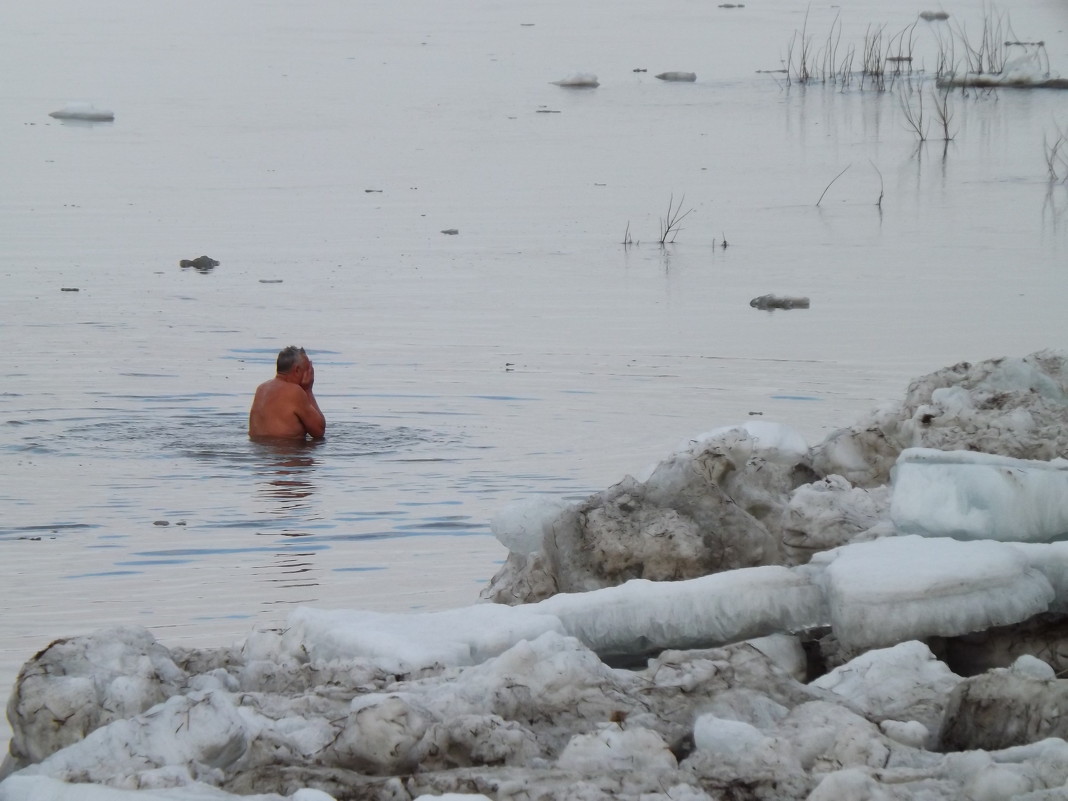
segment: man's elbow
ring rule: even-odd
[[[312,423],[311,425],[306,426],[307,434],[311,436],[314,439],[322,439],[325,437],[326,427],[325,419],[324,421]]]

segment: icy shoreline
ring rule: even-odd
[[[1068,783],[1068,732],[1055,713],[1068,686],[1055,676],[1067,666],[1061,634],[1068,595],[1068,396],[1068,354],[1044,350],[1030,356],[956,365],[915,380],[904,397],[811,447],[783,425],[758,423],[709,431],[653,468],[573,505],[550,502],[502,510],[492,528],[511,555],[476,607],[407,616],[301,608],[284,631],[255,630],[239,648],[167,650],[141,628],[112,629],[53,643],[24,666],[7,711],[14,733],[0,799],[231,799],[412,799],[422,794],[475,793],[494,798],[985,798],[1054,798]]]

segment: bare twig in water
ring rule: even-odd
[[[626,227],[624,238],[622,243],[625,247],[630,246],[633,242],[630,232],[630,225],[628,220]]]
[[[929,125],[924,122],[923,111],[923,91],[916,92],[917,103],[916,107],[913,106],[908,89],[902,89],[900,96],[900,103],[908,128],[916,134],[920,142],[926,141]]]
[[[851,163],[837,175],[831,181],[824,189],[815,205],[818,207],[829,189],[851,166]]]
[[[935,95],[935,90],[931,90],[935,103],[935,110],[938,121],[943,133],[943,141],[948,142],[955,138],[950,133],[950,126],[953,116],[953,112],[949,105],[949,91],[947,87]]]
[[[885,66],[882,41],[884,26],[873,27],[869,26],[864,38],[862,57],[862,65],[861,88],[863,88],[863,81],[866,76],[874,90],[882,91],[884,87],[884,70]]]
[[[1000,75],[1003,71],[1007,56],[1007,47],[1010,43],[1006,42],[1007,35],[1004,30],[1006,24],[1006,17],[991,6],[985,13],[981,32],[975,41],[970,37],[964,24],[956,24],[954,31],[955,40],[961,45],[964,58],[965,75]]]
[[[869,162],[878,174],[880,181],[880,192],[877,201],[875,205],[881,210],[881,206],[884,195],[884,188],[883,177],[880,170],[870,158]]]
[[[787,76],[786,85],[790,87],[793,75],[800,84],[806,84],[811,78],[811,42],[807,33],[807,25],[810,7],[806,11],[801,32],[795,31],[787,47],[787,52],[784,64]],[[799,46],[799,55],[797,64],[795,66],[794,55],[795,46]]]
[[[1052,143],[1045,133],[1043,137],[1044,153],[1050,182],[1068,181],[1068,133],[1057,127],[1055,131],[1056,135]],[[1062,178],[1061,168],[1065,170]]]
[[[680,225],[683,219],[691,213],[693,209],[690,209],[683,213],[681,210],[685,195],[681,198],[679,204],[675,207],[672,195],[669,199],[669,205],[667,216],[660,219],[660,237],[659,242],[662,246],[669,243],[674,243],[676,236],[681,229]]]
[[[825,84],[829,81],[834,82],[837,76],[837,53],[841,38],[840,10],[836,15],[831,25],[823,52],[823,63],[821,79]]]

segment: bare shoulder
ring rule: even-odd
[[[266,395],[284,397],[288,396],[297,397],[297,393],[302,393],[302,390],[294,384],[276,378],[272,378],[260,384],[256,391],[256,395]]]

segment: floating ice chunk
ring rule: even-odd
[[[912,448],[902,451],[892,471],[893,492],[890,512],[892,521],[900,531],[931,537],[951,537],[959,539],[990,539],[1011,542],[1045,542],[1068,537],[1068,460],[1058,459],[1048,462],[1020,459],[981,453]]]
[[[567,88],[593,88],[599,86],[599,82],[597,76],[591,73],[574,73],[564,78],[551,83],[555,85]]]
[[[661,80],[672,82],[692,82],[696,81],[696,75],[694,72],[678,71],[668,71],[656,75],[655,77]]]
[[[543,538],[551,528],[552,524],[567,507],[567,503],[555,499],[533,498],[511,504],[499,510],[492,518],[490,524],[491,531],[501,544],[515,554],[528,554],[541,550]]]
[[[435,665],[458,666],[477,664],[504,651],[522,639],[533,639],[548,631],[562,631],[560,621],[532,606],[514,607],[492,604],[479,605],[423,614],[394,614],[360,611],[299,608],[291,614],[285,640],[293,651],[305,651],[312,659],[323,660],[362,658],[371,659],[387,670],[401,673]]]
[[[49,113],[50,117],[63,120],[76,120],[101,122],[114,120],[115,116],[113,111],[106,109],[98,109],[92,103],[84,102],[68,102],[62,109]]]
[[[834,632],[845,648],[874,648],[935,635],[953,636],[1016,622],[1047,610],[1055,595],[1050,583],[1040,572],[1030,567],[1022,553],[1011,545],[990,541],[962,542],[946,538],[902,536],[849,545],[813,556],[812,568],[824,568],[825,595]]]

